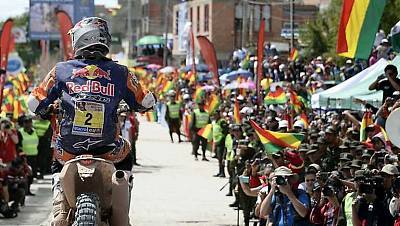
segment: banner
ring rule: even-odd
[[[73,27],[73,25],[71,19],[67,13],[67,12],[61,10],[57,12],[57,16],[59,24],[59,29],[63,46],[64,56],[64,60],[68,60],[73,58],[73,53],[72,42],[70,37],[68,33]]]
[[[72,22],[75,23],[86,17],[94,16],[95,12],[94,0],[30,0],[29,23],[29,32],[31,40],[57,40],[61,37],[58,31],[58,26],[56,12],[61,10],[67,12],[68,15],[70,15]]]
[[[265,21],[265,19],[263,18],[260,24],[259,32],[258,36],[257,55],[257,78],[256,83],[257,101],[259,105],[263,104],[261,103],[260,84],[263,77],[263,61],[264,41]]]
[[[192,67],[191,71],[195,76],[195,78],[197,81],[196,76],[197,78],[196,72],[195,55],[195,43],[193,31],[193,27],[191,25],[190,32],[190,43],[192,62]]]
[[[12,40],[12,33],[13,21],[12,19],[8,19],[3,25],[0,39],[0,56],[1,58],[0,63],[0,67],[2,71],[2,72],[0,76],[0,107],[2,105],[3,99],[3,91],[4,89],[5,79],[8,61],[8,57],[10,49],[9,50]],[[0,112],[1,111],[1,107],[0,108]]]
[[[218,71],[218,67],[216,54],[215,49],[213,44],[207,37],[203,36],[197,36],[197,39],[200,47],[200,51],[202,56],[203,57],[205,62],[209,68],[209,71],[213,73],[213,77],[215,82],[219,87],[220,85]]]

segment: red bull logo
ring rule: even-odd
[[[88,65],[80,69],[75,69],[73,70],[73,74],[71,77],[71,79],[78,78],[86,78],[92,80],[98,78],[104,78],[110,81],[111,80],[109,71],[105,71],[98,67],[94,65]]]
[[[66,87],[68,88],[69,94],[80,93],[85,93],[100,94],[113,97],[115,93],[115,88],[114,84],[110,83],[107,84],[107,86],[102,86],[100,82],[96,81],[87,81],[86,84],[80,85],[81,84],[76,84],[73,82],[66,82]]]

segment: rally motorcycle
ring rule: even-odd
[[[129,225],[129,200],[127,200],[129,192],[129,185],[134,178],[121,170],[116,170],[112,162],[101,158],[94,157],[91,155],[81,155],[65,163],[60,174],[60,180],[65,196],[70,208],[68,215],[68,222],[73,222],[72,226],[85,225],[99,225],[122,226]]]

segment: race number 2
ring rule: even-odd
[[[72,134],[77,135],[81,135],[93,137],[101,137],[102,135],[104,123],[104,104],[97,103],[88,101],[76,101],[75,104],[75,116],[72,130]]]

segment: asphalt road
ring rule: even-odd
[[[134,168],[134,185],[130,212],[131,224],[135,226],[159,225],[164,226],[192,225],[211,226],[221,226],[236,225],[237,212],[227,206],[233,201],[233,197],[226,197],[227,190],[218,191],[227,183],[228,179],[211,177],[217,172],[217,160],[209,158],[211,162],[195,161],[191,153],[191,143],[171,143],[167,129],[156,123],[151,123],[141,120],[140,135],[137,145],[138,155],[138,161],[141,165]],[[51,214],[51,180],[48,176],[45,180],[40,180],[32,188],[37,196],[27,198],[26,205],[21,211],[17,219],[0,219],[0,225],[48,225]]]

